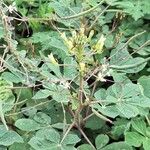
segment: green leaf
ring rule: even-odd
[[[51,118],[46,114],[42,112],[38,112],[34,117],[33,119],[37,122],[41,124],[47,125],[46,124],[48,125],[51,124]]]
[[[7,147],[3,146],[0,146],[0,150],[7,150]]]
[[[21,130],[26,131],[33,131],[37,130],[41,128],[40,125],[41,124],[39,124],[33,120],[31,119],[19,119],[15,122],[15,126]]]
[[[9,148],[9,150],[26,150],[30,148],[30,147],[27,143],[23,142],[25,143],[16,143],[12,144]]]
[[[31,98],[34,99],[43,99],[49,97],[51,95],[51,91],[50,91],[46,89],[42,90],[40,90]]]
[[[112,50],[111,55],[110,64],[113,65],[119,66],[120,69],[117,69],[122,72],[129,73],[136,73],[140,71],[144,68],[147,63],[146,62],[136,66],[135,64],[138,64],[144,60],[144,58],[139,57],[133,58],[129,53],[129,51],[128,53],[126,46],[125,48],[121,48],[125,46],[124,45],[122,42],[121,44],[117,46],[117,48]],[[135,67],[128,68],[124,69],[121,69],[121,65],[122,66],[126,65],[125,66],[135,65]]]
[[[9,146],[16,142],[19,143],[23,143],[23,139],[22,138],[19,134],[14,131],[7,131],[4,126],[0,125],[0,145],[7,146]]]
[[[132,120],[132,124],[131,122],[133,128],[141,134],[144,135],[146,135],[146,122],[145,124],[144,120],[140,119],[136,119]]]
[[[143,88],[145,90],[143,91],[144,95],[150,98],[150,76],[141,76],[138,80],[138,81]]]
[[[67,85],[66,81],[61,83],[63,84],[62,85],[50,84],[45,83],[44,87],[50,90],[48,91],[50,92],[53,99],[58,102],[63,102],[64,103],[69,101],[70,93],[67,86],[65,85]]]
[[[111,144],[110,144],[100,150],[133,150],[131,146],[130,146],[124,142],[115,142]]]
[[[126,119],[122,118],[118,118],[114,123],[114,126],[112,128],[111,133],[115,139],[119,139],[119,138],[123,136],[121,135],[123,135],[125,131],[129,130],[130,126],[130,121],[129,121]]]
[[[80,145],[77,149],[80,150],[94,150],[93,147],[89,146],[91,145],[85,144]]]
[[[109,141],[109,137],[107,135],[101,134],[102,135],[98,135],[95,140],[95,142],[97,150],[99,150],[106,145]]]
[[[100,89],[94,93],[94,97],[98,100],[105,100],[107,95],[106,94],[106,90],[101,88],[102,89]]]
[[[4,30],[3,27],[0,26],[0,39],[3,38],[4,34]],[[1,19],[0,22],[1,24]]]
[[[59,144],[52,143],[43,139],[42,139],[38,137],[32,137],[29,142],[28,142],[31,147],[36,150],[58,150],[56,149],[60,148]]]
[[[77,143],[81,140],[76,134],[68,134],[64,140],[63,143],[63,145],[73,145]]]
[[[10,72],[3,72],[1,76],[4,80],[14,83],[18,83],[22,81],[23,80],[14,74]]]
[[[77,75],[76,65],[78,64],[75,62],[75,59],[74,61],[72,57],[66,57],[64,61],[64,71],[63,69],[64,73],[64,77],[68,79],[72,79],[76,77],[75,76]]]
[[[44,139],[57,144],[60,142],[60,136],[58,132],[54,129],[42,129],[38,131],[37,130],[36,137],[38,137]]]
[[[105,121],[101,119],[95,115],[93,115],[93,116],[89,118],[86,122],[85,127],[88,128],[92,129],[93,130],[101,129],[105,124]]]
[[[150,138],[145,138],[145,140],[143,142],[143,146],[144,150],[150,150]]]
[[[127,143],[132,146],[139,147],[140,147],[142,143],[145,139],[144,137],[136,132],[126,132],[125,135],[125,139],[126,143]]]

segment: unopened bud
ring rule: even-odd
[[[49,55],[48,54],[48,58],[49,58],[51,63],[54,64],[58,65],[58,63],[54,57],[52,53]]]

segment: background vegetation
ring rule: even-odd
[[[0,119],[0,150],[95,150],[150,150],[150,65],[150,36],[149,32],[150,6],[149,0],[48,0],[1,0],[0,3]]]

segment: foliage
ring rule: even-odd
[[[133,150],[137,148],[146,150],[150,150],[150,116],[149,112],[150,108],[150,41],[149,26],[150,11],[149,13],[150,4],[148,0],[85,0],[25,0],[2,0],[0,3],[0,108],[0,149],[5,150],[27,150],[117,150]]]

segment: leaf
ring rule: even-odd
[[[129,121],[126,119],[122,118],[118,118],[114,123],[114,126],[112,128],[111,133],[115,139],[119,139],[119,138],[123,136],[121,135],[123,135],[125,131],[129,130],[130,126],[130,121]]]
[[[49,97],[51,95],[51,91],[50,91],[46,89],[42,90],[40,90],[31,98],[34,99],[43,99]]]
[[[64,140],[62,144],[60,144],[60,137],[59,133],[55,130],[51,128],[50,129],[46,128],[48,129],[44,128],[46,129],[42,129],[38,131],[37,130],[36,136],[32,137],[30,141],[29,142],[29,143],[34,149],[39,150],[59,150],[57,149],[66,150],[76,150],[73,145],[80,141],[79,137],[77,135],[73,134],[68,134],[68,136]]]
[[[59,148],[59,144],[52,143],[43,139],[36,137],[32,137],[29,142],[28,142],[30,146],[36,150],[57,150]]]
[[[81,150],[95,150],[91,147],[92,146],[87,144],[83,144],[81,145],[76,149]]]
[[[30,148],[30,147],[27,143],[23,142],[25,143],[16,143],[12,144],[9,148],[9,150],[26,150]]]
[[[111,144],[110,144],[100,150],[133,150],[131,146],[130,146],[124,142],[115,142]]]
[[[47,140],[54,143],[59,144],[60,140],[60,136],[58,132],[54,129],[53,128],[51,129],[42,129],[38,131],[37,130],[36,137],[37,137]]]
[[[142,92],[141,87],[137,84],[133,84],[132,82],[126,83],[126,81],[123,85],[118,83],[113,84],[113,85],[108,88],[105,95],[107,95],[102,102],[103,107],[98,104],[95,104],[91,107],[98,109],[99,112],[103,113],[103,114],[113,118],[119,115],[123,117],[129,118],[137,116],[139,114],[143,114],[143,112],[142,108],[145,108],[149,106],[150,104],[150,103],[149,99],[144,96]],[[97,99],[100,98],[101,100],[101,92],[100,94],[98,90],[95,94],[95,95]],[[101,102],[100,103],[101,105]],[[110,105],[111,104],[113,105]]]
[[[18,83],[22,81],[23,80],[14,74],[10,72],[3,72],[1,76],[4,80],[14,83]]]
[[[128,118],[134,117],[138,115],[139,113],[139,111],[137,107],[129,104],[127,104],[123,102],[124,103],[118,104],[117,103],[116,107],[118,110],[120,114],[120,116],[122,116]]]
[[[150,76],[141,76],[138,80],[138,81],[143,88],[145,90],[143,91],[144,95],[150,98]]]
[[[144,136],[146,135],[146,122],[145,124],[144,120],[140,119],[134,119],[134,121],[133,119],[131,123],[133,128],[138,132]]]
[[[101,134],[102,135],[98,135],[95,140],[95,142],[97,150],[99,150],[106,145],[109,141],[109,137],[107,135]]]
[[[145,139],[144,137],[136,132],[126,132],[125,135],[125,140],[127,144],[132,145],[130,146],[140,147],[142,143]]]
[[[48,89],[49,89],[50,92],[52,97],[55,101],[64,103],[69,101],[70,93],[68,89],[68,87],[66,87],[67,82],[66,84],[66,82],[63,83],[62,81],[62,85],[50,84],[45,83],[44,87]]]
[[[0,126],[0,145],[7,146],[9,146],[16,142],[19,143],[23,143],[23,139],[22,138],[19,134],[14,131],[6,131],[5,127],[1,125]]]
[[[149,150],[150,148],[150,138],[146,138],[143,142],[143,146],[144,150]]]
[[[135,20],[135,21],[142,17],[143,15],[144,17],[144,14],[142,10],[142,5],[140,1],[136,2],[137,1],[133,2],[135,1],[127,1],[125,0],[121,2],[117,2],[114,4],[118,5],[119,8],[124,8],[124,11],[130,14],[131,16],[132,14],[132,16]]]
[[[39,124],[33,120],[31,119],[19,119],[15,122],[15,126],[21,130],[25,131],[29,131],[27,132],[32,131],[33,131],[37,130],[41,128]]]
[[[105,121],[101,119],[95,115],[93,115],[93,116],[89,118],[86,122],[85,127],[88,128],[92,129],[93,130],[101,129],[105,124]]]
[[[77,143],[81,140],[76,134],[68,134],[64,140],[63,143],[63,145],[73,145]]]
[[[64,73],[64,77],[68,79],[72,79],[76,77],[75,76],[77,75],[76,65],[77,65],[75,61],[75,59],[74,61],[72,57],[66,57],[64,61],[64,71],[63,69]]]
[[[0,39],[3,38],[4,34],[4,30],[3,27],[0,26]],[[0,22],[1,24],[1,19]]]
[[[51,124],[51,118],[46,114],[42,112],[38,112],[34,117],[33,119],[37,122],[44,125],[48,125]]]
[[[98,100],[105,100],[107,95],[106,94],[106,90],[101,88],[102,89],[100,89],[94,93],[94,97]]]
[[[139,57],[133,58],[129,53],[126,46],[125,48],[123,43],[122,43],[118,45],[117,48],[112,50],[110,56],[111,54],[110,59],[111,57],[110,62],[110,64],[113,65],[119,66],[119,68],[121,68],[121,66],[125,66],[123,65],[128,66],[135,65],[135,67],[128,68],[124,69],[118,69],[120,71],[127,73],[136,73],[140,71],[144,68],[147,63],[146,62],[136,66],[136,64],[138,64],[144,60],[144,58]]]

